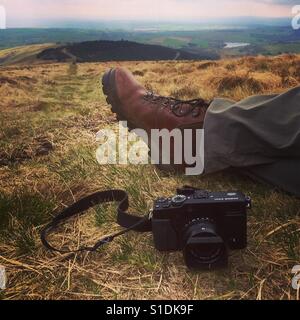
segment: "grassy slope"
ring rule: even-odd
[[[24,63],[29,64],[36,62],[37,62],[36,55],[43,50],[47,49],[48,48],[55,47],[55,45],[53,44],[49,44],[45,43],[47,44],[42,44],[26,46],[16,47],[3,50],[0,51],[0,65],[6,66]]]
[[[0,296],[5,299],[70,298],[93,299],[105,298],[132,299],[138,298],[227,299],[239,298],[244,299],[296,299],[296,293],[291,287],[291,269],[299,260],[299,231],[300,223],[299,200],[276,192],[267,187],[226,172],[204,177],[169,176],[158,171],[152,166],[99,166],[95,158],[95,133],[102,128],[117,128],[117,123],[112,115],[99,86],[99,78],[107,68],[117,65],[127,66],[131,71],[139,71],[138,79],[148,88],[160,93],[184,98],[224,96],[239,99],[255,93],[281,92],[292,86],[299,84],[299,70],[300,56],[282,56],[277,58],[245,58],[238,60],[225,60],[217,62],[196,62],[118,63],[80,64],[77,69],[66,64],[54,64],[1,68],[0,74],[0,264],[6,266],[8,274],[8,287]],[[127,189],[131,196],[132,211],[145,212],[152,199],[158,196],[172,194],[177,187],[186,184],[213,190],[240,189],[254,198],[254,207],[249,216],[249,248],[242,252],[232,252],[229,269],[211,273],[196,273],[186,270],[181,253],[162,254],[154,250],[151,235],[130,234],[97,253],[66,259],[62,256],[54,256],[43,248],[39,240],[39,232],[42,225],[50,219],[53,210],[58,210],[78,199],[96,190],[115,187]],[[115,223],[115,210],[109,205],[105,211],[101,208],[91,210],[91,214],[67,224],[53,240],[58,246],[82,243],[92,243],[101,236],[120,229]]]

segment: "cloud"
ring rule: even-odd
[[[10,25],[22,24],[33,25],[34,21],[72,19],[90,20],[103,19],[121,19],[125,20],[138,19],[148,19],[155,20],[170,19],[174,20],[179,19],[199,19],[205,17],[255,16],[267,16],[271,17],[286,16],[290,15],[291,11],[290,6],[300,0],[213,0],[42,0],[0,0],[0,4],[4,4],[7,11],[7,18]]]

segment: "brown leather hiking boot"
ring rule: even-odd
[[[119,121],[127,121],[130,130],[137,128],[144,129],[149,135],[152,129],[167,129],[171,131],[176,128],[181,129],[203,129],[204,119],[209,103],[201,99],[197,99],[184,101],[169,97],[158,96],[146,90],[142,85],[137,82],[133,76],[128,70],[121,68],[116,68],[110,70],[105,73],[102,79],[103,91],[107,98],[107,103],[112,106],[112,112],[116,114]],[[173,147],[171,144],[171,154]],[[171,168],[167,167],[168,171]],[[180,167],[174,166],[178,169]]]

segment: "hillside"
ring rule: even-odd
[[[261,56],[214,61],[112,62],[90,63],[56,63],[2,66],[0,72],[0,263],[7,268],[8,280],[6,291],[0,291],[0,299],[138,299],[216,299],[278,299],[297,300],[297,291],[291,288],[291,270],[300,260],[300,200],[273,190],[267,186],[229,172],[225,172],[203,177],[192,177],[167,174],[159,171],[152,165],[139,166],[119,165],[99,166],[95,154],[98,145],[95,139],[97,131],[104,128],[117,131],[118,124],[99,86],[99,80],[106,70],[117,65],[128,68],[147,89],[162,94],[184,99],[202,98],[209,99],[220,96],[238,100],[253,94],[281,92],[300,84],[300,55],[282,55],[274,58]],[[151,235],[131,233],[95,253],[84,255],[54,255],[44,249],[40,241],[39,232],[55,213],[90,193],[103,189],[120,188],[129,191],[132,212],[147,212],[154,198],[172,195],[178,186],[189,185],[210,190],[241,190],[253,198],[253,206],[248,219],[249,248],[241,252],[231,252],[229,269],[208,273],[188,271],[185,267],[181,252],[161,253],[155,250]],[[103,236],[119,230],[115,222],[115,207],[108,205],[90,210],[86,216],[75,219],[59,230],[59,234],[51,236],[51,241],[59,247],[77,247],[81,244],[90,245]]]
[[[224,21],[218,20],[218,25],[208,25],[204,23],[180,25],[180,23],[172,23],[164,25],[158,24],[141,24],[129,27],[121,24],[113,27],[111,22],[106,25],[90,26],[90,28],[81,28],[77,23],[69,28],[56,28],[12,29],[0,30],[0,49],[29,45],[48,43],[52,43],[60,45],[67,43],[77,43],[85,41],[95,41],[100,40],[119,41],[122,39],[134,42],[143,43],[151,45],[159,45],[167,47],[209,55],[210,58],[216,58],[216,54],[223,56],[228,54],[235,56],[242,56],[262,54],[267,55],[274,55],[282,53],[300,53],[300,30],[292,30],[289,19],[282,24],[273,23],[270,21],[257,21],[254,23],[244,18],[235,22],[230,19],[230,21]],[[243,43],[249,43],[249,46],[234,48],[236,49],[224,49],[226,42]]]
[[[219,58],[218,55],[204,52],[190,52],[178,49],[174,49],[158,45],[149,45],[126,41],[89,41],[87,42],[75,43],[64,45],[46,44],[26,46],[0,50],[0,65],[5,66],[17,64],[35,64],[49,62],[67,62],[71,61],[86,62],[124,61],[144,61],[167,60],[193,60]]]
[[[39,62],[37,58],[37,54],[38,54],[47,48],[50,48],[56,46],[53,44],[40,44],[36,45],[24,46],[0,50],[0,66],[5,66],[19,64],[31,64]]]
[[[37,58],[43,60],[51,60],[59,62],[63,62],[68,61],[73,58],[80,62],[117,61],[145,61],[168,60],[189,60],[210,59],[210,54],[190,53],[183,50],[175,49],[157,45],[150,45],[127,41],[89,41],[87,42],[75,43],[55,48],[46,49],[37,55]]]

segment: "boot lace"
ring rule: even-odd
[[[145,101],[154,103],[155,104],[159,104],[166,108],[170,108],[173,114],[178,117],[184,117],[192,114],[193,117],[197,117],[205,113],[209,106],[211,102],[208,102],[201,98],[189,100],[182,100],[171,97],[160,96],[155,94],[152,92],[148,92],[144,97]],[[189,108],[184,107],[189,105]]]

